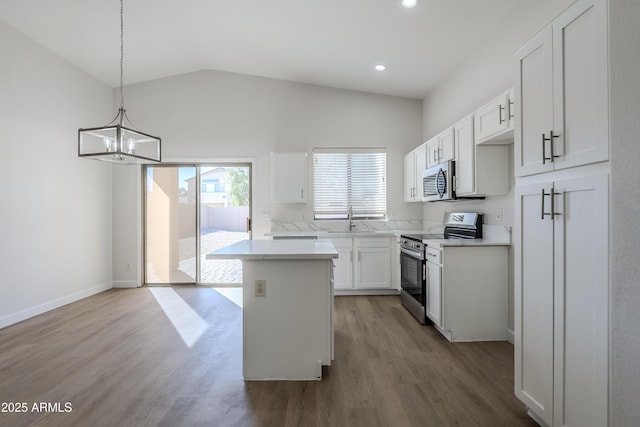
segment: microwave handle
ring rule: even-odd
[[[436,179],[436,191],[440,198],[441,198],[444,196],[446,189],[446,187],[441,194],[440,189],[438,184],[440,176],[442,175],[443,178],[446,186],[446,176],[444,171],[442,170],[444,169],[440,169],[437,174]]]

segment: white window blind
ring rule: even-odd
[[[356,149],[352,150],[336,149],[315,149],[313,155],[314,159],[313,174],[314,196],[314,219],[346,219],[351,211],[354,218],[386,219],[386,151],[382,149]]]

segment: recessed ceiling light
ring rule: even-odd
[[[401,5],[405,8],[412,8],[416,6],[418,2],[418,0],[401,0]]]
[[[386,70],[386,66],[382,64],[379,64],[375,65],[374,69],[378,71],[384,71]]]

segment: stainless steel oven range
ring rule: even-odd
[[[427,306],[427,279],[425,249],[427,240],[442,239],[471,239],[482,238],[482,214],[476,213],[446,213],[444,220],[444,234],[402,234],[400,240],[401,291],[401,303],[422,324],[431,323],[426,315],[425,307]]]

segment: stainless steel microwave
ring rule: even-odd
[[[434,201],[455,200],[456,196],[454,187],[455,183],[455,161],[448,161],[423,170],[423,201]]]

